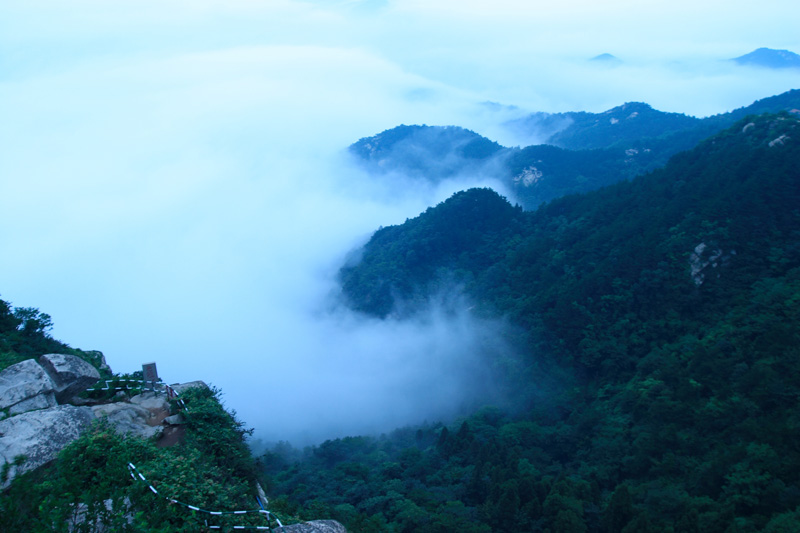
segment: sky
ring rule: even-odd
[[[740,67],[726,61],[763,46],[800,52],[797,1],[586,1],[368,0],[364,1],[226,0],[4,0],[0,5],[0,231],[0,297],[14,305],[35,307],[53,316],[53,336],[77,348],[102,350],[115,372],[131,372],[153,360],[168,383],[201,379],[222,389],[226,403],[261,439],[305,442],[448,417],[493,388],[483,366],[487,357],[507,349],[499,340],[503,323],[472,318],[467,301],[454,314],[436,306],[412,319],[380,321],[353,314],[337,305],[336,271],[377,227],[400,223],[466,186],[494,184],[488,176],[468,174],[433,187],[367,175],[347,158],[348,144],[400,124],[460,125],[509,146],[520,143],[502,122],[535,111],[601,111],[628,101],[644,101],[658,109],[703,116],[727,111],[800,86],[799,71],[769,71]],[[614,54],[623,64],[610,68],[587,60],[602,53]]]

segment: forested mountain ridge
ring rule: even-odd
[[[544,143],[572,150],[582,150],[604,148],[645,139],[655,138],[697,128],[703,120],[685,114],[664,112],[653,109],[650,105],[640,102],[629,102],[600,113],[580,112],[554,113],[535,113],[512,123],[515,127],[535,131],[539,129],[541,124],[554,123],[562,125],[547,138]]]
[[[284,505],[324,510],[364,531],[601,531],[779,532],[800,530],[800,420],[796,410],[800,385],[800,120],[791,114],[752,117],[676,156],[661,170],[587,194],[560,198],[533,212],[520,211],[488,189],[464,191],[402,225],[378,230],[364,249],[362,263],[341,270],[343,290],[353,307],[381,317],[420,304],[443,283],[458,282],[476,305],[474,312],[507,316],[525,335],[527,350],[516,385],[522,411],[512,415],[487,409],[450,427],[426,426],[377,438],[333,440],[309,451],[305,462],[290,465],[288,452],[276,450],[265,458],[276,489],[289,496]],[[535,395],[542,369],[562,369],[563,392],[545,401]]]
[[[602,113],[538,113],[507,123],[507,127],[520,133],[535,132],[545,137],[544,143],[521,148],[504,148],[473,132],[454,127],[400,126],[352,144],[349,151],[375,176],[397,171],[433,182],[459,173],[493,176],[502,182],[525,209],[534,209],[542,203],[567,194],[585,192],[640,175],[665,165],[671,155],[691,148],[703,139],[718,132],[750,114],[800,110],[800,90],[792,90],[785,93],[760,100],[737,110],[701,119],[680,114],[657,111],[645,103],[630,102]]]
[[[519,126],[525,126],[535,130],[542,119],[562,124],[561,128],[553,132],[544,143],[572,150],[580,150],[617,147],[625,149],[630,148],[630,143],[642,141],[658,144],[662,142],[679,143],[676,151],[689,148],[693,145],[680,146],[681,136],[689,136],[695,144],[704,138],[732,125],[746,116],[767,113],[775,113],[800,108],[800,90],[794,89],[781,94],[761,99],[749,105],[727,112],[702,118],[698,118],[679,113],[672,113],[655,110],[646,103],[630,102],[601,113],[573,112],[552,114],[535,113],[514,123]]]
[[[687,256],[713,232],[729,233],[734,222],[741,240],[779,215],[791,218],[794,174],[787,167],[782,174],[768,173],[773,158],[790,159],[797,142],[791,139],[799,119],[789,115],[760,118],[738,124],[729,130],[674,158],[665,168],[628,183],[619,183],[591,194],[558,199],[534,212],[521,212],[487,189],[463,192],[405,224],[379,229],[365,248],[360,265],[341,270],[344,292],[357,309],[384,316],[392,309],[387,297],[413,298],[443,267],[460,273],[476,291],[494,291],[489,281],[482,281],[483,271],[514,263],[543,270],[529,276],[545,287],[559,269],[546,264],[554,253],[569,273],[585,262],[590,272],[570,276],[584,284],[587,274],[601,273],[604,279],[653,255],[659,246],[677,247],[679,234],[684,250],[669,250]],[[762,204],[784,208],[762,213],[751,204],[761,197]],[[518,256],[526,243],[539,252],[523,259]],[[749,163],[743,168],[762,169],[766,175],[741,173],[745,160]],[[515,292],[528,295],[542,292],[539,285]],[[628,255],[629,260],[615,267],[614,255]],[[672,261],[671,268],[683,271],[689,264]],[[700,275],[686,276],[682,283],[695,283]],[[738,248],[733,240],[724,246],[733,250]],[[779,224],[784,230],[792,226],[784,221]],[[779,197],[772,198],[776,190],[783,191]],[[726,229],[710,230],[724,224]],[[377,281],[366,284],[361,278]]]
[[[401,125],[368,138],[364,138],[351,145],[349,150],[373,171],[382,172],[397,170],[399,165],[404,172],[416,177],[434,179],[452,175],[492,157],[503,149],[499,144],[489,140],[470,130],[454,126],[437,127],[424,125]]]

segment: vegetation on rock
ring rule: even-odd
[[[158,447],[155,441],[118,433],[108,422],[98,419],[90,429],[62,450],[55,462],[13,479],[9,488],[0,495],[0,531],[111,531],[152,532],[201,531],[208,525],[221,525],[224,531],[233,530],[233,526],[267,526],[267,519],[259,514],[217,516],[195,511],[186,506],[170,503],[170,498],[208,511],[259,510],[255,496],[259,470],[244,439],[252,432],[222,406],[219,390],[194,387],[182,391],[181,398],[188,409],[183,411],[185,422],[183,439],[172,447]],[[103,354],[73,349],[49,336],[50,317],[31,308],[14,309],[6,302],[0,301],[0,342],[3,348],[1,369],[22,360],[53,352],[76,354],[99,367]],[[128,466],[132,462],[148,481],[132,478]],[[158,496],[150,490],[149,483],[158,489]],[[126,378],[115,376],[114,381]]]

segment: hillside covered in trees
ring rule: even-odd
[[[393,316],[422,308],[441,287],[459,286],[480,315],[507,317],[520,359],[502,362],[515,406],[488,407],[451,425],[429,424],[377,437],[354,437],[325,442],[302,453],[283,443],[263,457],[273,493],[285,495],[278,503],[291,512],[330,514],[357,531],[472,532],[786,532],[800,529],[800,241],[800,119],[785,113],[747,118],[675,157],[662,169],[585,194],[558,198],[534,211],[524,211],[488,189],[465,190],[402,225],[379,229],[364,248],[361,262],[340,272],[344,296],[352,307],[375,317]]]
[[[498,180],[525,209],[535,209],[542,203],[570,194],[587,192],[661,168],[676,153],[693,148],[702,140],[731,126],[748,115],[784,112],[800,113],[800,90],[791,90],[784,93],[759,100],[748,106],[725,113],[703,118],[659,111],[644,103],[629,102],[603,112],[535,113],[509,122],[504,125],[522,137],[530,136],[541,139],[541,143],[520,147],[503,147],[471,131],[456,127],[420,126],[400,126],[352,144],[349,151],[363,167],[376,176],[397,172],[419,179],[435,182],[456,176],[486,176]]]

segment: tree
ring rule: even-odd
[[[20,323],[19,327],[23,334],[31,336],[38,334],[47,336],[53,325],[50,315],[41,312],[37,309],[32,307],[19,307],[14,309],[14,316]]]
[[[628,523],[633,518],[634,514],[632,499],[629,491],[627,485],[621,485],[614,491],[606,509],[603,518],[606,531],[610,533],[620,532]]]

